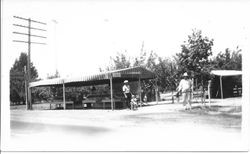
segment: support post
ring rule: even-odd
[[[209,80],[208,83],[208,92],[209,104],[209,108],[211,105],[211,91],[210,93],[211,89],[211,80]]]
[[[174,104],[174,96],[172,88],[171,90],[171,94],[172,104]]]
[[[156,102],[158,105],[158,88],[157,81],[155,79],[155,83],[156,87],[155,85],[155,92]]]
[[[63,98],[64,110],[66,110],[66,105],[65,92],[65,84],[63,80]]]
[[[139,84],[138,82],[139,90],[139,95],[140,107],[142,107],[142,103],[141,92],[141,78],[139,74]]]
[[[194,83],[194,78],[191,79],[191,85],[192,83],[191,88],[191,99],[190,100],[194,99],[193,98],[194,86],[193,87]]]
[[[114,110],[114,106],[113,97],[113,84],[112,77],[113,79],[112,74],[110,74],[110,87],[111,101],[111,109]]]
[[[26,67],[25,65],[24,68],[24,72],[25,86],[25,99],[26,107],[27,111],[29,108],[28,103],[28,101],[27,90],[28,92],[27,87],[28,89],[27,82],[27,76],[26,72],[27,74]]]
[[[220,82],[221,94],[221,99],[223,99],[223,89],[222,76],[220,76]]]

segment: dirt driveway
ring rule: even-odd
[[[241,99],[229,99],[222,102],[214,99],[211,108],[205,107],[202,108],[200,104],[194,104],[192,111],[185,111],[180,104],[169,104],[163,101],[157,105],[151,105],[140,108],[136,111],[124,110],[117,110],[113,111],[107,110],[35,110],[31,111],[19,110],[11,110],[11,134],[12,140],[11,145],[15,150],[64,151],[62,150],[73,151],[174,151],[190,150],[193,151],[214,150],[218,151],[223,150],[241,150],[242,146],[241,125]]]

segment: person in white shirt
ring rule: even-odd
[[[183,78],[180,82],[178,87],[177,88],[178,93],[180,93],[180,91],[183,95],[183,105],[185,109],[185,110],[190,109],[191,109],[191,99],[192,85],[192,81],[188,78],[188,74],[186,73],[183,74]]]
[[[125,99],[126,104],[127,108],[131,109],[130,106],[131,96],[130,87],[128,83],[128,80],[126,80],[125,79],[124,84],[122,88]]]

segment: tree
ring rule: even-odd
[[[139,66],[144,66],[145,65],[146,57],[147,56],[146,52],[141,52],[139,57],[135,57],[134,60],[133,65],[134,67]]]
[[[177,56],[179,60],[178,64],[180,73],[188,72],[190,74],[200,81],[202,85],[204,81],[207,78],[211,68],[210,65],[209,58],[212,54],[213,39],[209,39],[208,37],[203,37],[202,34],[201,30],[195,30],[197,29],[193,30],[192,34],[188,36],[188,39],[186,44],[181,45],[181,53],[178,53]]]
[[[154,72],[157,76],[157,82],[162,92],[166,90],[169,91],[174,91],[172,90],[176,89],[176,80],[178,76],[177,75],[177,67],[175,59],[165,58],[163,58],[159,57],[159,63],[155,66],[155,70]]]
[[[225,52],[220,52],[216,57],[212,59],[212,66],[214,69],[231,70],[242,70],[242,56],[241,52],[242,50],[237,46],[238,47],[234,50],[233,51],[228,48],[225,49]]]
[[[147,54],[144,50],[144,42],[142,42],[142,44],[141,51],[139,57],[134,57],[133,67],[134,65],[134,67],[137,66],[144,66],[145,64],[145,62],[147,58]]]
[[[127,51],[123,52],[125,53],[118,52],[116,56],[114,57],[116,58],[110,57],[110,66],[107,67],[106,70],[109,71],[113,70],[126,68],[131,67],[131,64],[130,57],[125,56],[127,55]]]
[[[15,62],[10,70],[10,101],[13,102],[18,103],[23,102],[24,104],[25,100],[25,73],[24,66],[27,66],[27,54],[25,53],[21,53],[18,60],[17,58],[15,61]],[[31,66],[30,64],[31,70],[31,81],[33,81],[37,79],[38,75],[37,71],[35,67],[31,61]]]

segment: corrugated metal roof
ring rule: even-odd
[[[32,82],[29,84],[31,88],[32,87],[43,86],[58,85],[63,84],[64,79],[62,78],[57,78],[53,79],[41,80],[40,81]]]
[[[57,85],[63,84],[63,82],[67,85],[72,85],[70,86],[78,85],[97,84],[101,84],[108,83],[111,76],[111,74],[114,80],[133,79],[138,79],[140,75],[140,77],[142,80],[155,78],[155,74],[148,70],[142,67],[134,67],[132,68],[128,68],[117,70],[105,72],[103,72],[96,74],[85,76],[71,78],[67,78],[53,79],[39,81],[30,83],[30,87],[44,86],[48,86]]]
[[[219,76],[233,76],[242,75],[242,71],[234,70],[212,70],[211,73],[212,74]]]

